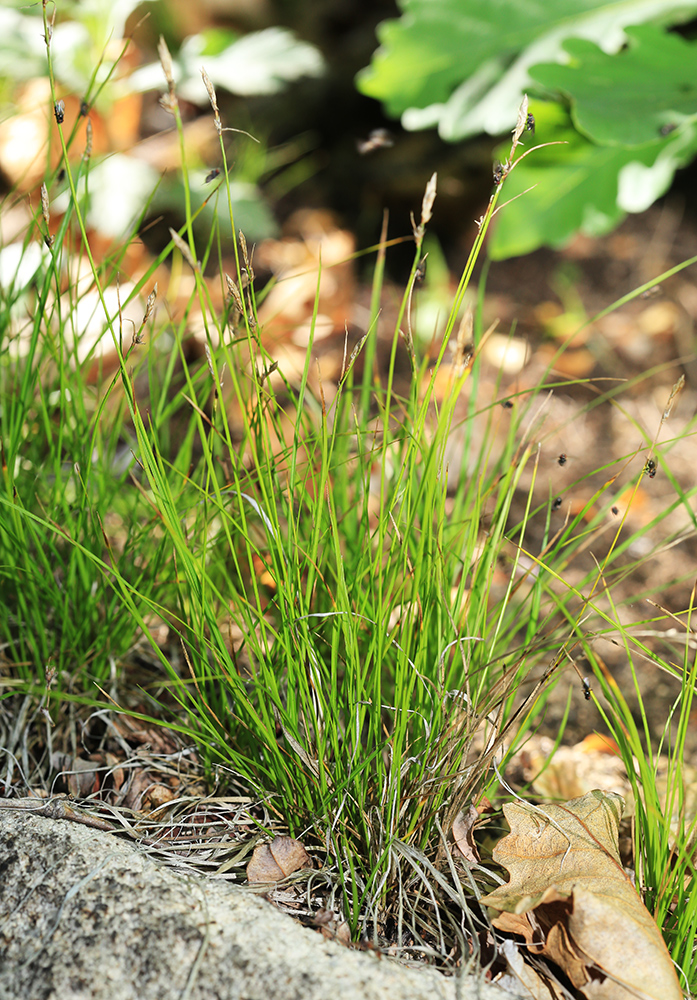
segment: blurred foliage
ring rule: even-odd
[[[503,258],[531,251],[542,245],[562,246],[579,229],[594,236],[612,229],[627,211],[643,211],[670,186],[675,170],[691,161],[697,151],[696,46],[667,30],[697,14],[697,3],[636,0],[621,4],[585,0],[505,1],[485,6],[473,0],[399,0],[402,18],[384,22],[377,31],[381,44],[368,68],[358,75],[358,89],[377,99],[410,130],[437,126],[442,138],[454,142],[484,131],[496,136],[512,128],[523,92],[529,93],[538,123],[537,141],[569,143],[552,147],[522,163],[510,177],[508,193],[514,196],[536,185],[516,207],[503,213],[490,247],[494,257]],[[534,222],[527,232],[520,225],[522,213]]]
[[[184,179],[174,162],[155,166],[133,146],[151,131],[166,131],[170,123],[160,115],[154,128],[142,120],[141,93],[165,90],[165,81],[159,60],[138,66],[144,55],[130,37],[144,8],[141,0],[85,0],[61,0],[49,34],[56,91],[60,98],[75,97],[93,118],[102,116],[109,137],[94,150],[88,185],[84,177],[79,190],[88,200],[87,215],[90,225],[113,238],[125,232],[150,200],[151,212],[178,212],[183,202]],[[203,65],[217,90],[245,96],[276,94],[300,78],[321,76],[326,66],[318,49],[282,26],[241,34],[222,28],[206,28],[184,39],[172,59],[178,94],[207,115],[211,105],[200,73]],[[30,89],[35,81],[48,79],[41,4],[26,8],[15,2],[0,10],[0,97],[7,120],[34,114],[37,102],[47,101],[47,91]],[[287,190],[298,178],[294,160],[305,152],[302,142],[278,150],[270,149],[263,136],[238,137],[233,175],[229,190],[236,219],[252,241],[277,234],[276,220],[259,184],[263,177],[273,171],[277,190]],[[188,154],[198,171],[189,179],[196,209],[200,209],[197,226],[208,232],[215,214],[222,218],[224,234],[231,240],[226,199],[209,198],[212,189],[203,183],[214,165],[206,151],[192,142]],[[36,162],[43,162],[48,138],[43,113],[32,119]],[[6,174],[10,184],[17,181],[27,190],[41,178],[21,175],[21,170]],[[62,184],[54,208],[62,210],[68,185]],[[26,129],[19,126],[12,142],[25,142]],[[166,5],[154,0],[148,6],[164,14]],[[116,188],[121,193],[117,203],[112,195]],[[130,130],[123,130],[123,120],[129,121]],[[124,117],[123,110],[130,98],[131,102]]]

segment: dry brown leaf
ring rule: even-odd
[[[123,767],[119,765],[123,764],[123,757],[112,753],[106,752],[105,758],[107,766],[110,768],[109,772],[115,791],[119,792],[123,785],[126,779],[126,774]]]
[[[573,747],[559,747],[554,751],[555,742],[548,737],[535,737],[528,741],[514,763],[520,764],[524,781],[531,784],[537,795],[545,799],[568,800],[577,798],[594,789],[619,793],[626,801],[631,792],[631,787],[619,752],[606,741],[602,742],[591,735]]]
[[[538,796],[545,799],[570,799],[577,798],[594,789],[620,793],[625,802],[624,819],[634,816],[635,808],[633,791],[616,743],[608,737],[590,733],[583,741],[572,747],[558,747],[550,761],[555,744],[551,737],[533,736],[526,743],[524,748],[512,758],[509,767],[514,770],[518,767],[525,783],[529,783]],[[697,813],[697,769],[683,763],[682,772],[682,795],[676,798],[671,817],[671,832],[674,844],[692,831],[687,843],[690,848],[697,840],[697,831],[693,830],[694,820]],[[662,809],[666,809],[670,790],[675,784],[674,769],[669,758],[661,754],[656,761],[656,785]]]
[[[546,956],[561,967],[578,990],[594,1000],[626,1000],[630,997],[680,1000],[682,994],[670,956],[656,924],[640,900],[619,859],[618,832],[623,803],[619,795],[596,790],[565,804],[549,804],[539,807],[514,802],[503,807],[512,832],[498,844],[493,857],[510,871],[511,881],[482,899],[483,904],[499,912],[492,921],[497,928],[522,935],[532,950]]]
[[[72,758],[66,757],[63,768],[69,791],[74,798],[85,798],[100,790],[100,763],[79,758]]]
[[[550,364],[553,357],[555,370],[571,377],[584,377],[590,375],[594,369],[597,362],[596,356],[584,348],[569,350],[558,356],[557,351],[553,344],[543,344],[536,353],[536,357],[541,364]]]
[[[466,813],[463,809],[458,813],[453,823],[452,832],[456,846],[465,859],[470,863],[477,864],[480,860],[473,837],[473,827],[479,816],[479,810],[471,803]]]
[[[301,842],[286,836],[275,837],[271,843],[257,846],[247,867],[247,878],[250,883],[266,883],[279,881],[294,872],[300,869],[313,867],[313,862]]]
[[[154,775],[144,768],[135,768],[130,771],[127,783],[122,790],[121,803],[126,807],[135,811],[146,811],[148,807],[146,802],[147,796],[155,783]]]
[[[278,279],[259,310],[259,319],[264,329],[265,342],[271,343],[295,334],[296,343],[305,348],[307,340],[307,331],[317,303],[317,313],[324,318],[320,329],[315,328],[315,342],[320,334],[326,337],[334,330],[343,331],[346,323],[350,322],[354,305],[354,282],[352,256],[355,250],[355,239],[349,232],[339,229],[330,213],[306,209],[297,211],[285,224],[286,237],[279,241],[265,241],[258,249],[256,258],[260,265],[270,267]]]
[[[154,782],[148,789],[143,799],[141,807],[144,811],[158,810],[168,803],[174,800],[176,793],[173,789],[162,783]]]
[[[334,940],[347,947],[351,945],[351,935],[350,928],[347,922],[343,920],[332,910],[318,910],[313,919],[313,924],[319,929],[322,936],[329,940]]]

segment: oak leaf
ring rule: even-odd
[[[681,1000],[682,995],[673,964],[659,930],[623,868],[619,857],[618,832],[624,800],[618,795],[595,790],[564,804],[529,805],[511,802],[503,807],[512,832],[499,843],[493,857],[510,871],[510,882],[481,899],[483,904],[497,912],[492,921],[497,928],[522,936],[530,952],[545,956],[562,968],[575,987],[590,1000],[627,1000],[638,997],[656,1000]]]

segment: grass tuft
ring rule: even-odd
[[[637,425],[638,450],[593,472],[584,504],[555,529],[551,499],[537,483],[548,394],[590,381],[563,382],[549,372],[536,388],[508,394],[485,379],[482,281],[474,309],[469,306],[472,275],[526,122],[522,119],[462,276],[441,341],[425,352],[412,336],[411,309],[437,184],[433,175],[413,230],[415,249],[411,273],[392,328],[386,372],[377,367],[386,240],[377,251],[368,332],[347,350],[340,379],[324,383],[312,360],[322,267],[318,272],[309,344],[300,377],[286,375],[264,345],[252,251],[240,232],[234,242],[234,274],[229,273],[216,223],[205,245],[195,242],[191,201],[186,195],[184,224],[135,282],[126,275],[125,244],[96,259],[86,227],[89,154],[74,162],[71,137],[59,131],[69,204],[52,233],[49,175],[23,255],[41,241],[45,249],[30,280],[13,279],[1,289],[0,374],[3,491],[0,499],[0,631],[6,694],[41,703],[56,721],[79,705],[115,708],[171,727],[194,745],[210,781],[228,773],[281,816],[289,831],[325,853],[354,938],[392,936],[398,947],[443,958],[464,935],[477,940],[476,881],[459,878],[446,841],[458,811],[498,788],[497,774],[539,721],[554,685],[583,652],[607,702],[602,711],[634,782],[639,883],[690,985],[694,987],[693,820],[689,818],[681,769],[696,669],[686,656],[680,666],[647,648],[622,621],[611,593],[657,552],[656,530],[678,508],[694,533],[693,491],[680,490],[652,524],[628,534],[609,517],[621,482],[630,506],[648,459],[670,475],[670,452],[678,437],[660,442]],[[665,793],[660,795],[654,734],[632,714],[596,652],[604,634],[622,642],[629,660],[643,655],[681,681],[681,694],[661,741],[672,765]],[[226,199],[232,229],[231,173],[215,91],[207,81],[221,150],[222,182],[212,197]],[[184,191],[189,192],[182,123],[171,71],[165,100],[181,140]],[[136,692],[129,686],[132,664],[147,649],[152,679]],[[184,301],[156,290],[168,261],[170,281],[191,289]],[[84,335],[86,310],[109,342],[103,355]],[[622,407],[614,383],[585,406]],[[9,750],[3,780],[11,787],[17,755]],[[201,333],[198,351],[188,333],[193,324]],[[685,538],[684,525],[660,545]]]

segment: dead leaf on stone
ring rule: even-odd
[[[566,803],[540,806],[512,803],[503,807],[512,832],[499,843],[492,856],[510,871],[511,881],[481,899],[483,904],[498,912],[492,922],[499,929],[522,936],[530,952],[545,956],[561,967],[577,989],[591,1000],[627,1000],[631,997],[680,1000],[682,994],[670,956],[656,924],[640,900],[619,859],[618,832],[623,803],[619,795],[596,790]]]
[[[465,859],[472,864],[478,864],[480,860],[473,837],[474,825],[479,817],[479,810],[471,803],[468,810],[460,810],[453,823],[452,832],[456,847]]]
[[[247,867],[247,878],[250,883],[266,883],[279,881],[298,870],[313,867],[313,862],[301,842],[286,836],[275,837],[271,843],[257,846]]]
[[[351,945],[351,937],[350,928],[347,922],[341,919],[339,915],[332,910],[320,910],[315,913],[312,922],[326,939],[335,941],[347,947]]]

